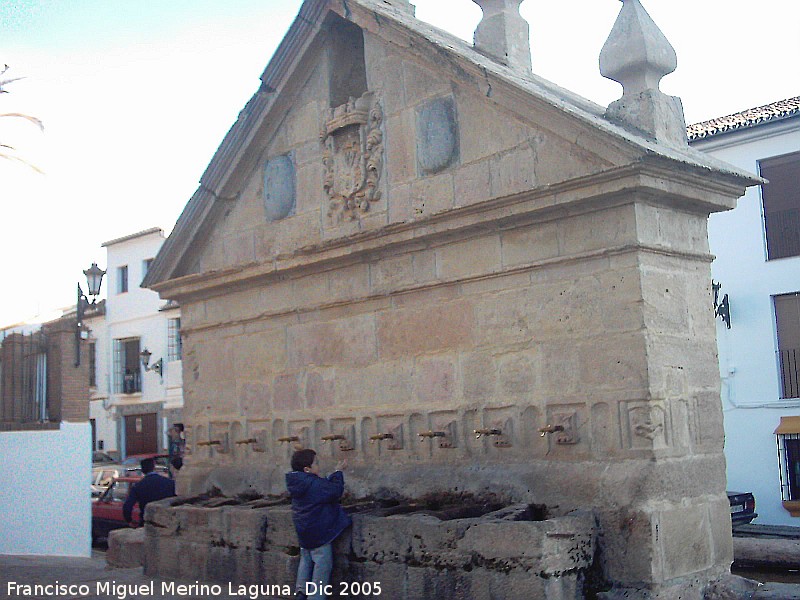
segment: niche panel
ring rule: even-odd
[[[212,457],[216,454],[223,455],[227,455],[230,453],[229,438],[230,422],[212,422],[209,427],[209,438],[208,443],[211,450],[209,455]]]
[[[459,422],[459,416],[457,411],[451,410],[449,411],[439,411],[430,413],[430,417],[431,431],[437,434],[445,434],[441,437],[433,438],[433,442],[434,449],[449,450],[446,454],[452,458],[452,454],[461,446]]]
[[[354,418],[345,418],[341,419],[332,419],[330,422],[330,432],[327,436],[323,436],[323,444],[327,442],[331,445],[332,455],[336,460],[343,460],[349,458],[349,453],[353,452],[356,448],[356,423]]]
[[[488,455],[497,455],[498,452],[505,453],[515,445],[518,441],[515,436],[516,422],[518,419],[518,409],[514,406],[507,407],[489,408],[484,409],[483,416],[483,433],[482,437],[486,440],[485,445]]]
[[[253,454],[262,455],[269,452],[269,434],[271,427],[270,421],[259,420],[255,421],[252,420],[247,423],[247,438],[253,441],[246,446]]]
[[[378,435],[380,438],[371,438],[370,443],[375,445],[378,449],[379,456],[395,454],[405,449],[408,443],[406,439],[406,428],[403,423],[405,419],[403,415],[386,415],[377,417],[377,431],[372,435]]]

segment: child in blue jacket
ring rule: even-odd
[[[332,541],[351,524],[351,519],[341,506],[340,500],[344,490],[344,479],[342,471],[346,463],[340,463],[332,474],[325,478],[319,476],[319,466],[314,449],[301,449],[293,453],[291,460],[292,471],[286,474],[286,484],[292,500],[293,520],[301,548],[301,552],[295,589],[298,596],[305,597],[308,589],[310,600],[323,600],[326,596],[323,587],[329,585],[333,562]]]

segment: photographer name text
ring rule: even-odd
[[[253,584],[249,585],[228,583],[223,585],[200,583],[184,584],[168,581],[131,584],[112,581],[99,581],[88,584],[67,583],[29,584],[10,581],[6,583],[6,592],[9,597],[66,597],[70,598],[81,597],[104,596],[124,600],[131,598],[154,596],[173,596],[177,598],[197,596],[214,597],[225,595],[250,600],[278,596],[292,596],[292,589],[291,585],[263,584]]]

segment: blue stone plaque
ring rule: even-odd
[[[282,219],[294,213],[296,204],[296,179],[294,163],[290,155],[281,155],[268,160],[265,166],[264,175],[264,201],[265,213],[267,221],[274,221]]]
[[[421,175],[428,175],[437,173],[457,163],[459,159],[459,134],[454,101],[452,97],[435,98],[418,108],[416,129],[417,135],[417,156],[418,168]]]

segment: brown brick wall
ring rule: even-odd
[[[87,421],[89,412],[89,381],[88,344],[85,340],[81,340],[81,365],[75,368],[75,318],[65,318],[46,324],[43,328],[48,338],[48,401],[50,405],[50,420],[69,421]]]
[[[81,340],[81,365],[75,368],[75,317],[66,317],[44,324],[38,334],[23,336],[19,334],[10,334],[0,344],[0,359],[2,366],[0,381],[0,430],[27,429],[51,426],[62,421],[80,422],[88,420],[90,395],[89,388],[88,342]],[[33,342],[46,339],[48,423],[42,424],[35,421],[23,408],[23,386],[29,375],[23,374],[22,363],[23,353],[30,354]]]

